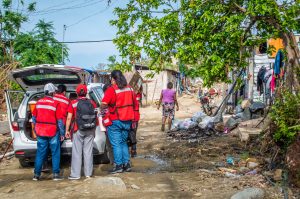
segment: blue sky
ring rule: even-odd
[[[43,19],[47,22],[53,22],[56,34],[56,38],[61,42],[63,38],[63,24],[68,26],[65,33],[65,41],[81,41],[94,40],[113,39],[116,34],[116,28],[110,26],[109,21],[112,19],[116,18],[113,13],[114,8],[119,6],[124,7],[128,1],[126,0],[111,0],[111,4],[107,8],[107,0],[36,0],[37,3],[36,12],[29,16],[29,21],[23,24],[22,31],[31,31],[39,19]],[[105,42],[101,43],[67,44],[69,49],[69,61],[65,64],[77,66],[95,66],[99,63],[107,63],[107,58],[111,55],[119,55],[118,50],[112,42]],[[25,2],[33,2],[28,0]]]

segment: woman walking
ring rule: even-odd
[[[175,103],[177,112],[179,109],[178,103],[177,101],[176,92],[173,88],[173,83],[171,82],[170,81],[167,85],[167,89],[164,89],[162,90],[159,102],[157,109],[159,110],[161,104],[161,102],[163,107],[162,116],[162,122],[161,131],[165,131],[165,125],[167,118],[168,120],[168,128],[170,131],[171,127],[172,121],[174,117],[175,113],[174,112]]]
[[[107,126],[107,131],[109,139],[113,149],[114,159],[114,167],[111,173],[120,173],[125,171],[127,172],[131,171],[130,159],[129,150],[127,142],[128,138],[128,134],[131,128],[132,123],[135,119],[134,108],[134,104],[137,103],[135,94],[132,88],[128,86],[125,78],[121,71],[117,70],[113,70],[111,74],[111,85],[105,92],[101,107],[103,109],[108,107],[110,115],[108,119],[111,120],[111,125]]]

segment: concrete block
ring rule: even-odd
[[[239,131],[239,136],[241,141],[248,141],[250,137],[257,136],[260,134],[261,130],[262,129],[257,128],[245,127],[238,127]]]

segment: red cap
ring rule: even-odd
[[[83,94],[85,94],[86,96],[87,92],[87,86],[83,84],[79,84],[76,89],[76,92],[78,96],[79,94],[80,96],[81,92],[81,89],[84,93],[81,93]]]

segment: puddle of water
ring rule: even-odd
[[[141,156],[137,156],[136,159],[144,160],[148,160],[153,162],[154,163],[156,164],[154,166],[149,168],[144,171],[144,173],[153,174],[158,173],[160,171],[165,170],[168,166],[169,164],[164,160],[160,158],[156,155],[139,155]]]
[[[160,171],[164,170],[168,165],[168,163],[157,156],[155,155],[139,155],[135,158],[131,159],[132,167],[132,172],[136,173],[140,173],[153,174],[157,173]],[[112,169],[113,165],[107,164],[105,165],[100,165],[95,167],[94,170],[94,175],[100,176],[104,176],[108,174],[111,169]]]

